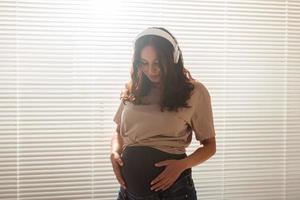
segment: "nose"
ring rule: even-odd
[[[158,75],[160,71],[161,70],[157,67],[151,66],[149,70],[149,73],[153,75]]]

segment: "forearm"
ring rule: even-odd
[[[212,156],[215,154],[215,150],[210,146],[202,146],[204,147],[200,147],[191,154],[182,160],[183,164],[185,168],[186,169],[191,168],[200,164],[207,160]]]
[[[114,152],[116,152],[121,153],[123,144],[123,140],[122,139],[117,132],[115,132],[112,137],[111,142],[111,153]]]

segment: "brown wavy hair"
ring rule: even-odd
[[[120,98],[123,102],[128,101],[136,105],[141,104],[141,98],[146,95],[147,95],[151,88],[151,82],[145,74],[139,70],[140,59],[141,51],[145,46],[149,45],[153,46],[157,53],[159,63],[160,73],[161,96],[160,101],[160,109],[162,113],[165,108],[170,111],[174,110],[177,112],[179,107],[183,107],[190,108],[186,101],[189,99],[194,88],[194,86],[191,82],[191,80],[195,80],[190,73],[184,66],[182,55],[181,52],[178,63],[174,63],[173,52],[174,49],[172,45],[167,39],[154,35],[144,35],[137,40],[135,44],[133,53],[131,70],[130,72],[131,80],[125,84],[125,89],[123,89],[120,95]],[[177,43],[176,39],[167,29],[160,27],[151,27],[160,29],[170,34]]]

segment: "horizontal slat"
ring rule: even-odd
[[[216,133],[217,153],[211,158],[198,166],[193,167],[193,176],[198,198],[215,200],[220,199],[300,199],[300,173],[300,123],[300,2],[296,0],[279,1],[253,0],[212,0],[190,1],[157,0],[149,1],[131,0],[102,2],[93,0],[88,1],[76,0],[59,1],[29,0],[11,1],[0,1],[0,163],[0,199],[44,200],[63,199],[98,199],[105,200],[116,199],[119,187],[110,162],[110,144],[115,125],[111,119],[119,102],[120,91],[129,79],[132,53],[132,42],[136,35],[147,26],[164,26],[174,34],[182,50],[185,66],[191,72],[192,76],[206,85],[211,95]],[[186,150],[189,155],[200,146],[193,133],[193,141]]]

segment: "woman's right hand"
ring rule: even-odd
[[[125,183],[121,174],[121,170],[120,167],[123,166],[123,162],[119,153],[117,152],[112,152],[110,157],[114,172],[117,179],[120,185],[122,185],[122,187],[126,189]]]

